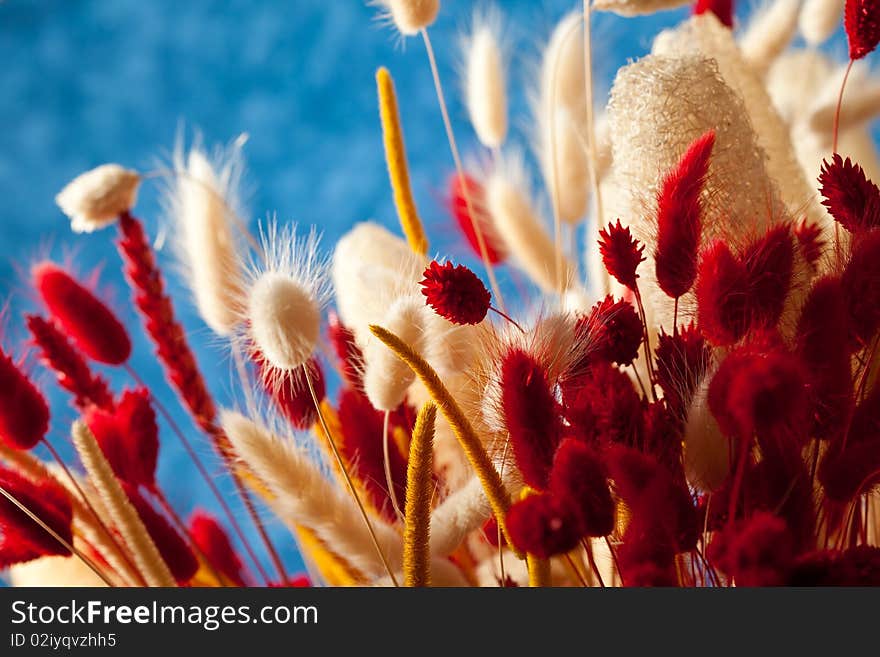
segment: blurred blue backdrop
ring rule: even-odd
[[[401,43],[396,34],[376,21],[377,11],[359,0],[8,0],[0,4],[0,233],[0,298],[10,300],[2,342],[6,348],[22,349],[21,311],[35,307],[21,274],[35,258],[46,254],[68,259],[80,273],[103,264],[102,285],[136,335],[135,367],[196,441],[203,443],[167,387],[129,304],[109,230],[88,236],[73,236],[52,199],[64,184],[80,172],[108,161],[148,171],[172,148],[179,125],[201,131],[207,144],[229,141],[244,131],[251,136],[245,150],[248,166],[247,205],[253,222],[275,211],[281,219],[319,226],[329,246],[353,223],[370,218],[394,226],[395,216],[384,164],[376,107],[374,73],[378,65],[388,66],[396,79],[416,195],[437,251],[463,254],[438,199],[452,165],[422,45],[417,39]],[[525,92],[541,45],[556,21],[579,3],[573,0],[505,0],[502,5],[513,58],[510,71],[515,129],[521,142],[526,116]],[[596,64],[600,88],[604,94],[617,67],[647,51],[655,31],[680,20],[687,9],[628,21],[604,14],[595,20]],[[458,35],[468,25],[476,2],[448,0],[432,33],[456,128],[465,152],[475,146],[457,93]],[[237,399],[226,352],[197,318],[178,279],[166,268],[178,311],[219,404],[228,404]],[[164,432],[159,477],[171,498],[186,515],[196,506],[217,508],[171,434]],[[159,225],[156,184],[146,183],[136,210],[154,235]],[[269,516],[269,529],[291,572],[302,567],[289,533]],[[53,442],[62,446],[73,414],[62,395],[54,394]],[[107,372],[117,386],[131,384],[123,374]],[[221,467],[204,445],[201,451],[218,474]],[[41,380],[51,389],[51,378],[42,373]]]

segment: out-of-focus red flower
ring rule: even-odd
[[[819,179],[820,187],[819,191],[823,198],[823,204],[835,220],[848,231],[854,233],[880,226],[880,188],[867,178],[861,166],[851,161],[848,156],[845,160],[840,154],[834,153],[830,163],[823,160]]]
[[[472,176],[464,175],[464,185],[458,175],[452,175],[449,179],[449,208],[473,252],[479,257],[483,256],[465,197],[464,190],[467,190],[473,213],[473,218],[481,231],[489,262],[494,265],[504,261],[507,255],[494,229],[490,215],[486,207],[484,190],[482,185]]]
[[[506,521],[512,542],[519,549],[541,558],[546,558],[571,551],[577,546],[581,538],[579,519],[574,510],[566,503],[550,493],[537,493],[513,504],[508,512]]]
[[[632,304],[623,300],[616,301],[609,294],[605,299],[599,302],[591,309],[589,314],[578,319],[575,329],[577,337],[589,343],[587,359],[597,359],[625,366],[629,365],[637,358],[643,335],[642,322]]]
[[[880,4],[875,0],[846,0],[845,7],[844,24],[849,44],[849,53],[852,60],[862,59],[874,50],[880,41]]]
[[[40,391],[8,355],[0,347],[0,440],[15,449],[29,450],[42,440],[48,431],[50,415],[48,404]]]

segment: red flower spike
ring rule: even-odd
[[[361,350],[357,345],[352,331],[342,324],[336,312],[331,312],[328,319],[329,335],[330,342],[339,361],[342,375],[348,385],[353,388],[360,388],[362,384],[362,366],[363,360]]]
[[[802,255],[808,264],[815,269],[825,247],[825,241],[821,239],[821,229],[817,224],[809,223],[805,217],[797,226],[794,231]]]
[[[855,233],[880,226],[880,190],[877,185],[867,178],[861,166],[851,161],[849,157],[845,159],[835,152],[830,163],[823,161],[818,181],[820,185],[819,191],[824,199],[823,204],[838,223],[851,233]]]
[[[845,7],[844,24],[848,39],[850,59],[856,60],[862,59],[874,50],[880,41],[880,4],[875,0],[846,0]]]
[[[758,512],[745,521],[740,521],[715,534],[708,550],[708,558],[716,568],[734,578],[737,586],[780,586],[786,583],[794,558],[794,547],[785,522],[781,519],[768,512]]]
[[[832,438],[844,429],[853,403],[850,356],[847,341],[840,338],[849,334],[846,298],[840,279],[835,276],[826,276],[814,284],[803,306],[796,330],[796,351],[809,372],[812,415],[812,426],[811,435],[820,439]]]
[[[663,402],[651,402],[645,412],[644,451],[657,459],[662,466],[666,468],[676,481],[684,482],[684,474],[682,456],[683,444],[682,440],[683,430],[683,416],[675,417]]]
[[[582,379],[578,388],[567,391],[565,414],[575,432],[575,436],[585,442],[598,445],[621,444],[641,448],[644,438],[644,411],[642,401],[627,374],[608,364],[598,362],[591,370],[590,374]]]
[[[734,4],[733,0],[696,0],[693,10],[694,15],[700,15],[709,12],[713,13],[724,26],[733,29],[734,9]]]
[[[81,410],[92,404],[108,410],[113,409],[113,398],[107,383],[102,377],[93,373],[81,354],[68,340],[55,324],[37,315],[26,315],[26,322],[33,339],[33,343],[40,351],[40,360],[48,368],[55,372],[59,385],[74,395],[74,405]]]
[[[389,520],[397,520],[388,490],[385,468],[383,436],[384,413],[376,410],[362,392],[345,388],[340,394],[338,406],[338,416],[343,438],[339,449],[346,461],[353,466],[368,495],[373,506]],[[409,435],[412,429],[409,416],[404,407],[393,412],[389,418],[389,464],[395,498],[402,506],[406,494],[407,464],[394,439],[394,431],[396,427],[403,429]]]
[[[858,495],[869,490],[880,483],[880,389],[875,387],[859,405],[853,414],[850,430],[845,442],[841,439],[832,443],[819,468],[819,480],[822,484],[828,498],[841,502],[850,502]]]
[[[745,269],[722,240],[716,240],[703,254],[700,261],[696,292],[698,311],[698,323],[703,333],[709,341],[718,346],[728,346],[738,341],[745,333],[748,327],[746,320],[746,308],[748,289],[748,277]]]
[[[582,536],[578,517],[570,506],[552,494],[546,493],[538,493],[529,496],[513,504],[507,513],[506,522],[511,541],[518,549],[543,559],[568,552],[577,547]]]
[[[697,276],[697,256],[702,226],[702,205],[700,197],[706,180],[710,158],[715,142],[715,131],[709,131],[694,141],[673,169],[665,176],[658,194],[657,209],[657,246],[654,254],[658,286],[671,298],[678,298],[690,290]]]
[[[607,271],[623,285],[631,290],[635,290],[638,276],[636,272],[639,264],[646,259],[643,255],[644,246],[634,239],[628,227],[623,227],[618,219],[616,224],[611,224],[599,233],[599,246],[604,265]]]
[[[121,365],[127,361],[131,353],[132,345],[125,327],[105,304],[64,270],[53,263],[46,261],[33,266],[32,273],[35,286],[46,306],[54,318],[81,351],[93,360],[110,365]]]
[[[786,225],[772,227],[759,239],[750,244],[742,253],[741,260],[745,268],[748,281],[748,293],[746,297],[746,319],[750,328],[774,328],[778,323],[791,286],[794,260],[794,247],[790,228]]]
[[[286,376],[278,380],[272,375],[272,369],[265,367],[263,358],[257,357],[255,360],[259,378],[264,388],[271,397],[275,405],[295,428],[304,430],[309,428],[316,422],[318,415],[308,385],[303,375],[299,373],[295,376]],[[316,357],[311,357],[307,364],[314,389],[319,402],[325,398],[326,390],[324,374],[319,362]]]
[[[501,362],[502,407],[505,423],[510,436],[510,442],[516,462],[526,484],[538,490],[546,489],[554,454],[561,439],[562,429],[558,406],[545,371],[533,357],[520,349],[513,349],[504,355]]]
[[[475,255],[482,257],[481,250],[474,226],[469,213],[464,191],[467,190],[476,223],[480,229],[489,262],[494,265],[504,261],[507,255],[496,235],[489,212],[486,207],[483,186],[471,176],[465,175],[463,186],[458,175],[452,175],[449,179],[449,191],[448,206],[461,231]]]
[[[582,536],[606,536],[614,530],[615,506],[610,491],[605,468],[597,453],[585,444],[572,438],[563,440],[556,452],[550,476],[549,487],[551,494],[563,501],[574,510],[579,520]]]
[[[616,301],[609,294],[605,299],[597,303],[590,311],[589,315],[579,318],[575,328],[576,336],[582,340],[589,340],[592,344],[588,357],[589,360],[597,359],[627,367],[637,358],[643,335],[643,329],[641,320],[632,304],[624,300]]]
[[[456,324],[476,324],[482,321],[488,312],[491,302],[491,295],[479,278],[469,269],[462,265],[454,266],[450,261],[441,266],[437,261],[432,261],[423,274],[424,277],[420,284],[428,305],[432,307],[439,315]]]
[[[808,586],[813,587],[826,586],[871,587],[880,586],[880,548],[862,545],[845,550],[826,550],[813,552],[799,557],[786,584],[790,586]]]
[[[850,324],[851,349],[856,350],[869,343],[880,327],[880,231],[869,231],[855,240],[850,259],[842,275],[842,286],[845,292]]]
[[[135,489],[129,486],[125,486],[127,495],[176,581],[180,584],[188,583],[198,570],[199,566],[197,559],[187,543],[172,526],[165,516],[161,514]]]
[[[246,585],[242,573],[243,564],[240,558],[233,547],[228,535],[218,521],[212,516],[206,512],[197,509],[192,515],[189,522],[189,529],[194,543],[210,564],[221,575],[229,580],[233,585],[241,587]]]
[[[655,351],[656,361],[655,369],[658,383],[663,391],[666,402],[670,409],[681,419],[689,406],[696,387],[702,378],[710,358],[711,350],[701,332],[692,324],[679,329],[677,333],[669,336],[661,330]]]
[[[70,556],[70,551],[14,504],[4,496],[0,496],[0,568],[46,556]],[[66,490],[56,482],[48,479],[34,481],[13,470],[0,466],[0,486],[10,494],[68,543],[72,545],[72,506]]]
[[[6,354],[0,348],[0,439],[13,449],[30,450],[45,437],[49,427],[50,412],[46,400],[40,391],[13,361],[11,357]]]

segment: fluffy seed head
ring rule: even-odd
[[[570,551],[576,547],[581,537],[580,526],[577,514],[571,506],[550,493],[537,493],[515,503],[508,512],[506,521],[511,540],[518,549],[543,559]]]
[[[596,358],[624,366],[630,365],[636,358],[642,341],[643,326],[632,303],[622,300],[617,301],[609,294],[605,299],[597,303],[590,311],[589,315],[579,319],[575,328],[577,339],[592,339],[592,345],[586,358],[591,360]]]
[[[692,399],[697,386],[702,379],[710,358],[710,351],[705,339],[695,325],[691,324],[670,335],[661,330],[656,346],[656,371],[658,383],[663,391],[667,406],[678,416],[682,418]]]
[[[507,104],[505,71],[499,36],[500,31],[496,21],[477,19],[472,33],[465,42],[465,81],[466,101],[472,125],[481,143],[489,149],[498,148],[504,143],[508,128]]]
[[[571,110],[561,107],[551,111],[540,112],[539,117],[541,136],[541,157],[546,186],[552,202],[561,220],[569,224],[578,224],[584,217],[588,209],[589,193],[589,163],[586,149],[577,117]]]
[[[120,214],[129,210],[135,205],[141,177],[137,172],[126,169],[117,164],[104,164],[79,176],[71,182],[56,196],[55,201],[61,209],[71,220],[71,227],[74,232],[87,233],[100,229],[116,220]]]
[[[235,551],[227,533],[216,519],[205,511],[196,510],[191,517],[189,523],[189,531],[194,543],[205,556],[212,566],[224,577],[228,578],[233,585],[240,586],[246,586],[241,572],[243,567],[240,557]]]
[[[405,36],[412,36],[417,34],[423,29],[427,28],[436,20],[440,7],[440,0],[379,0],[387,9],[392,20],[399,31]]]
[[[580,11],[572,11],[563,18],[554,29],[549,42],[543,53],[541,75],[541,112],[554,111],[559,107],[565,108],[577,116],[582,116],[585,108],[585,87],[582,15]]]
[[[865,234],[855,241],[850,259],[842,275],[842,281],[849,313],[851,346],[854,350],[864,344],[868,344],[880,327],[880,231],[873,230]]]
[[[491,295],[477,276],[469,269],[462,265],[453,266],[448,260],[443,266],[436,261],[432,261],[424,273],[424,277],[420,283],[422,287],[422,293],[426,298],[428,303],[439,315],[456,324],[478,324],[484,319],[490,307]]]
[[[880,42],[880,4],[875,0],[846,0],[844,22],[849,44],[849,55],[852,60],[862,59],[874,50]]]
[[[744,268],[730,250],[725,241],[717,240],[703,253],[700,261],[696,292],[698,308],[698,320],[702,331],[710,341],[717,345],[729,345],[739,340],[746,330],[745,317],[745,308],[747,289],[747,275]]]
[[[811,223],[805,218],[794,228],[794,233],[798,243],[801,255],[808,264],[815,269],[821,257],[825,247],[825,242],[822,238],[822,228],[817,224]]]
[[[604,536],[610,534],[614,527],[615,505],[610,492],[605,468],[598,454],[587,445],[575,439],[566,438],[559,446],[555,455],[549,483],[551,493],[560,499],[565,500],[575,511],[579,519],[583,536]]]
[[[849,157],[845,159],[835,152],[830,163],[823,160],[819,181],[823,204],[835,220],[852,233],[880,226],[880,188],[867,178],[861,166],[851,161]]]
[[[632,290],[636,289],[636,281],[639,277],[636,272],[639,264],[646,259],[643,255],[644,247],[632,236],[629,227],[623,227],[619,219],[616,224],[611,224],[600,232],[599,247],[606,270],[623,285]]]
[[[273,377],[271,367],[267,368],[264,360],[257,358],[256,363],[259,378],[263,386],[279,410],[296,429],[309,429],[317,419],[317,411],[306,381],[304,376],[299,373],[293,376],[283,377],[279,379]],[[311,357],[305,366],[308,370],[314,390],[319,402],[324,399],[326,392],[325,379],[319,362],[315,357]]]
[[[14,449],[29,450],[42,440],[48,431],[50,415],[49,408],[44,396],[8,355],[0,349],[0,440]]]
[[[486,254],[490,263],[494,265],[506,259],[506,250],[497,233],[486,205],[485,192],[482,184],[472,176],[464,174],[464,183],[458,175],[453,174],[449,178],[449,189],[448,206],[474,254],[478,256],[482,255],[474,223],[479,227],[486,249]],[[468,204],[464,193],[466,189],[474,221],[468,211]]]
[[[126,329],[112,311],[90,291],[62,268],[49,261],[44,261],[34,266],[31,271],[35,287],[50,313],[80,350],[95,361],[111,365],[119,365],[127,361],[131,353],[132,346]]]

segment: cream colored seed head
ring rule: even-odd
[[[141,177],[136,171],[126,169],[117,164],[105,164],[80,175],[73,180],[56,196],[55,201],[61,209],[71,220],[71,226],[74,232],[85,233],[92,232],[108,225],[116,220],[120,214],[129,210],[135,205]]]
[[[489,149],[499,148],[505,141],[508,129],[507,103],[505,73],[501,51],[495,31],[488,25],[478,25],[469,41],[466,50],[466,99],[471,122],[481,143]]]
[[[440,0],[381,0],[388,9],[391,17],[398,30],[405,36],[413,36],[429,26],[435,21],[440,9]]]

